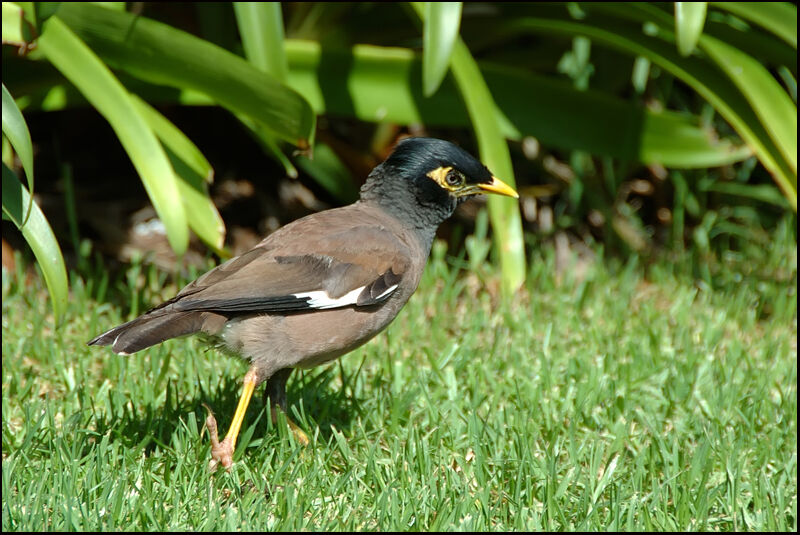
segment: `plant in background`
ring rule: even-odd
[[[124,3],[3,3],[3,43],[17,45],[24,54],[20,59],[4,46],[3,81],[24,109],[54,110],[88,101],[109,121],[132,160],[178,254],[186,249],[189,229],[220,253],[225,228],[206,190],[214,172],[190,140],[147,103],[218,105],[230,110],[291,177],[299,168],[340,201],[351,201],[355,190],[350,174],[331,148],[314,140],[316,117],[357,119],[376,125],[375,140],[385,138],[385,125],[472,129],[482,160],[513,185],[512,157],[520,153],[515,142],[541,147],[531,162],[515,166],[526,174],[518,185],[527,202],[544,203],[553,196],[556,228],[572,228],[582,220],[601,230],[601,238],[640,251],[650,246],[654,223],[668,227],[672,243],[728,233],[755,220],[765,204],[790,213],[797,206],[796,8],[793,4],[681,3],[665,4],[575,3],[554,4],[434,3],[390,4],[275,3],[193,4],[199,37],[179,28],[180,23],[127,12]],[[522,223],[517,204],[491,199],[490,215],[506,290],[518,288],[525,275]],[[286,146],[304,149],[315,145],[315,158],[287,153]],[[764,168],[781,191],[757,178]],[[697,221],[700,232],[686,233],[687,218]],[[642,198],[648,198],[654,215],[645,214]]]
[[[4,84],[2,90],[2,130],[4,138],[8,140],[21,160],[28,182],[27,190],[19,180],[16,174],[4,161],[2,165],[2,208],[3,218],[12,221],[21,231],[41,266],[48,289],[52,297],[56,323],[60,322],[66,307],[68,295],[67,275],[61,252],[52,230],[40,208],[34,203],[31,193],[34,184],[33,161],[33,150],[29,132],[23,117]]]

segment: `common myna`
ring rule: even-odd
[[[226,438],[219,443],[214,415],[207,418],[212,444],[212,463],[230,467],[237,437],[253,390],[264,381],[270,401],[286,411],[285,385],[293,368],[308,368],[323,364],[355,349],[383,330],[394,318],[418,286],[438,226],[453,213],[458,203],[475,194],[492,193],[516,197],[517,193],[464,150],[448,142],[430,138],[408,138],[399,142],[391,155],[371,172],[360,192],[360,200],[351,205],[316,213],[295,221],[269,235],[253,249],[218,266],[185,287],[176,296],[139,317],[90,340],[89,345],[110,345],[115,353],[127,355],[174,337],[196,333],[208,335],[213,343],[250,361],[250,368],[245,376],[242,394]],[[294,426],[298,438],[305,436]]]

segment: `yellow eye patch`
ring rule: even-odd
[[[445,167],[439,167],[427,173],[427,176],[436,182],[441,187],[450,191],[455,191],[460,189],[463,185],[463,177],[458,184],[449,184],[447,180],[448,175],[454,169],[450,166]]]

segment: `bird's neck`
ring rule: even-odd
[[[360,191],[361,202],[377,206],[397,219],[407,228],[415,230],[426,250],[430,250],[431,245],[439,225],[453,213],[456,205],[455,201],[448,200],[444,203],[441,198],[429,198],[408,179],[397,177],[391,177],[392,170],[383,169],[383,165],[379,165],[370,174]]]

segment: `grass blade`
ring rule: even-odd
[[[189,237],[186,216],[180,198],[173,170],[158,140],[138,111],[127,91],[93,52],[70,29],[58,16],[51,16],[44,25],[44,30],[38,41],[38,48],[50,61],[110,123],[140,176],[155,209],[164,225],[171,247],[179,255],[186,251]],[[110,13],[116,13],[109,10],[97,8]]]
[[[462,2],[425,2],[425,13],[423,35],[423,87],[425,96],[429,97],[437,91],[447,73],[454,45],[459,34],[459,29],[462,7]]]
[[[60,323],[67,306],[68,294],[68,281],[63,258],[57,241],[50,226],[38,205],[32,201],[28,192],[12,170],[3,163],[2,170],[2,208],[4,217],[14,222],[31,248],[43,273],[52,300],[56,326]],[[31,206],[27,221],[23,224],[23,209],[26,205]]]
[[[772,184],[750,184],[735,182],[712,181],[707,184],[700,184],[699,189],[703,191],[712,191],[729,195],[752,199],[771,204],[782,209],[788,209],[788,202]]]

